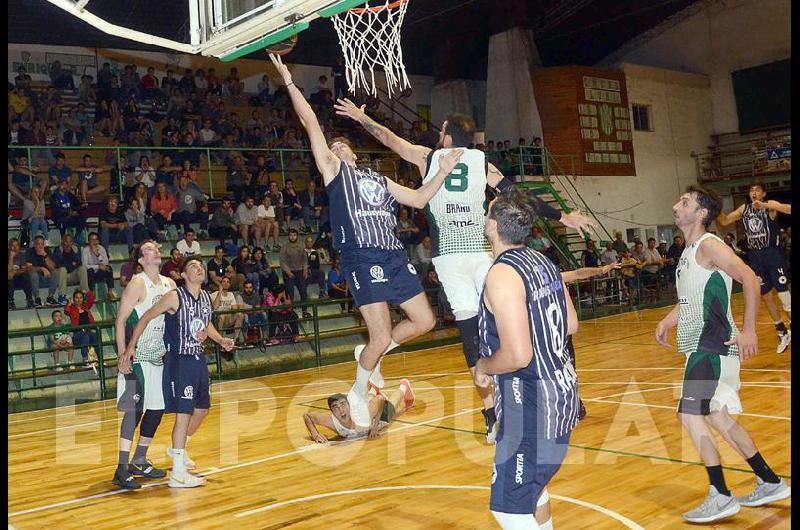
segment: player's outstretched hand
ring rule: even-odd
[[[288,68],[284,65],[280,56],[275,54],[269,54],[270,59],[280,75],[281,75],[285,85],[287,85],[292,82],[292,77],[291,73]]]
[[[341,98],[336,100],[334,107],[337,115],[348,117],[356,121],[360,121],[366,115],[364,111],[365,105],[358,107],[349,98]]]
[[[742,331],[734,338],[723,343],[727,346],[737,345],[739,349],[739,354],[740,360],[747,360],[754,357],[757,353],[758,343],[757,335],[754,333],[750,333]]]
[[[611,270],[616,270],[621,268],[621,264],[619,262],[615,262],[602,266],[601,268],[604,274],[608,274]]]
[[[449,174],[451,173],[457,164],[464,152],[464,149],[455,149],[448,153],[444,153],[440,154],[439,159],[439,164],[440,170],[442,170]]]
[[[576,210],[569,213],[563,213],[560,220],[561,223],[569,227],[579,230],[587,230],[591,227],[597,227],[597,222]]]
[[[233,350],[235,346],[235,341],[231,338],[223,338],[220,344],[223,348],[224,350],[229,352]]]
[[[317,434],[312,436],[312,438],[315,442],[320,444],[327,443],[328,439],[323,435],[318,433]]]

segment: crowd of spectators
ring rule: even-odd
[[[122,72],[113,72],[106,62],[96,75],[75,75],[55,61],[50,70],[50,85],[37,90],[23,66],[8,87],[8,190],[14,204],[21,207],[21,236],[9,240],[8,309],[15,309],[14,291],[23,290],[27,307],[58,307],[51,316],[55,332],[49,337],[56,366],[59,352],[67,352],[70,363],[77,347],[86,362],[95,339],[89,331],[68,335],[61,328],[92,322],[91,311],[99,284],[104,284],[107,300],[118,300],[118,293],[142,267],[132,259],[134,246],[150,238],[173,246],[160,271],[180,283],[179,269],[184,258],[202,253],[198,239],[218,240],[213,257],[208,260],[208,287],[216,308],[224,313],[220,323],[240,343],[261,333],[268,313],[271,341],[297,340],[299,319],[310,318],[308,286],[316,284],[320,298],[342,299],[341,312],[353,312],[350,294],[331,243],[328,198],[306,150],[308,146],[284,88],[263,75],[256,94],[246,94],[235,66],[224,76],[211,69],[168,71],[159,81],[153,69],[126,65]],[[432,301],[442,305],[448,318],[452,318],[431,259],[431,239],[423,210],[401,208],[396,236],[403,242],[424,286],[433,290]],[[338,118],[333,110],[334,97],[346,96],[342,65],[336,64],[329,76],[321,76],[308,97],[327,136],[346,135],[362,148],[378,147],[373,138],[351,121]],[[534,173],[541,173],[540,137],[528,143],[522,138],[514,148],[509,140],[476,145],[501,170],[512,173],[520,163],[532,165]],[[438,130],[419,119],[408,126],[385,111],[377,98],[363,97],[369,115],[412,142],[433,147],[438,139]],[[217,148],[206,163],[225,166],[225,197],[213,202],[197,178],[205,153],[195,147]],[[63,147],[94,145],[98,137],[108,137],[113,145],[121,147],[121,165],[114,150],[91,152],[70,168]],[[130,258],[115,279],[108,252],[113,243],[127,246]],[[87,225],[87,210],[93,202],[99,210],[97,227]],[[293,178],[279,179],[283,168],[300,180],[299,190]],[[400,184],[417,187],[418,181],[400,176]],[[267,261],[270,253],[278,259],[277,271]],[[259,148],[294,150],[278,155]],[[53,229],[60,233],[59,244],[51,244]],[[48,287],[44,302],[39,296],[39,287]],[[16,145],[39,146],[33,150],[15,149]],[[242,105],[252,109],[239,116]]]

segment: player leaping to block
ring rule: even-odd
[[[334,138],[328,144],[312,108],[293,82],[291,73],[277,55],[269,56],[283,79],[295,110],[308,135],[316,164],[322,176],[331,205],[330,219],[334,249],[341,251],[340,264],[353,296],[368,329],[369,341],[365,346],[356,348],[358,363],[355,383],[348,395],[352,418],[361,428],[371,425],[367,394],[370,378],[379,389],[384,384],[378,367],[381,357],[400,344],[428,332],[435,324],[435,318],[413,266],[409,262],[403,245],[394,234],[397,218],[398,203],[418,208],[424,207],[456,166],[462,153],[456,150],[440,156],[437,161],[440,171],[417,190],[406,188],[371,170],[356,167],[357,157],[345,137]],[[398,304],[408,317],[392,328],[388,303]]]
[[[514,186],[495,166],[488,162],[483,152],[476,149],[465,149],[472,143],[475,131],[474,121],[468,116],[461,114],[451,114],[443,121],[437,152],[420,145],[414,145],[398,136],[366,115],[363,107],[359,108],[348,99],[340,99],[335,106],[337,114],[348,117],[361,124],[374,137],[405,160],[417,166],[426,184],[441,170],[438,160],[442,153],[449,153],[454,148],[463,148],[464,153],[426,209],[432,228],[433,243],[431,253],[434,265],[454,314],[460,333],[467,364],[474,377],[474,367],[479,357],[478,318],[480,296],[487,273],[493,262],[484,232],[486,209],[485,191],[487,184],[493,188],[503,190]],[[556,210],[537,198],[532,197],[538,214],[577,229],[593,225],[593,221],[576,211],[566,214]],[[483,403],[483,414],[486,424],[487,442],[492,443],[496,436],[494,404],[491,388],[475,387]]]
[[[369,404],[371,422],[369,427],[360,427],[351,419],[349,402],[344,394],[335,394],[329,397],[327,401],[330,413],[316,413],[308,412],[304,414],[304,422],[313,440],[318,443],[328,443],[328,438],[319,432],[318,426],[323,426],[339,435],[345,439],[355,439],[366,436],[370,439],[378,438],[381,430],[407,410],[413,406],[415,398],[410,382],[406,379],[402,379],[398,388],[387,395],[373,386],[377,392],[371,396]]]

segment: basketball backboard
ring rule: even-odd
[[[197,36],[197,44],[202,54],[215,56],[225,61],[237,58],[285,39],[307,28],[310,22],[319,17],[328,18],[341,12],[364,4],[364,0],[189,0],[193,39]]]
[[[189,0],[190,43],[175,41],[115,24],[96,15],[91,12],[91,0],[48,0],[48,1],[106,33],[187,53],[198,53],[219,58],[224,61],[232,60],[288,38],[306,29],[311,21],[321,17],[328,18],[349,9],[365,4],[366,0]]]

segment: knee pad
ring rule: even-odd
[[[791,294],[789,290],[777,293],[778,297],[782,304],[783,309],[788,313],[791,313]]]
[[[122,420],[120,432],[120,438],[127,440],[132,441],[135,433],[135,430],[142,417],[142,412],[125,412]]]
[[[140,435],[142,437],[149,438],[153,438],[163,416],[164,412],[163,410],[146,410],[141,420]]]
[[[543,523],[538,527],[542,530],[552,530],[554,529],[552,519],[552,517],[545,522]]]
[[[474,367],[480,355],[480,340],[478,332],[478,316],[474,316],[465,320],[457,320],[456,324],[459,329],[462,341],[464,355],[469,368]]]

